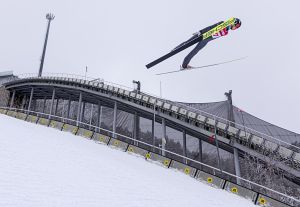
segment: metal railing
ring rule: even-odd
[[[267,191],[275,193],[275,194],[291,200],[295,202],[300,203],[300,200],[291,196],[285,194],[262,185],[239,176],[237,176],[231,173],[212,166],[199,161],[177,153],[165,149],[143,141],[115,132],[93,125],[90,123],[86,123],[76,120],[59,116],[45,113],[28,110],[15,108],[5,107],[0,107],[0,109],[19,112],[27,114],[27,115],[36,114],[37,117],[43,115],[41,116],[48,117],[49,121],[53,118],[60,120],[64,124],[66,120],[72,122],[77,123],[91,127],[100,131],[104,131],[124,138],[132,141],[136,143],[142,144],[148,146],[152,149],[156,149],[160,151],[163,151],[181,158],[208,168],[212,170],[229,176],[232,178],[238,179],[250,185],[252,185],[263,189]],[[258,194],[262,194],[263,195],[262,193],[257,192]]]
[[[258,131],[247,126],[236,123],[224,118],[204,111],[184,104],[182,103],[172,101],[161,98],[156,95],[146,92],[141,92],[145,95],[156,98],[157,99],[175,106],[189,110],[192,112],[197,113],[210,118],[214,119],[223,123],[227,125],[231,124],[235,126],[235,128],[239,129],[248,133],[256,135],[261,137],[267,140],[272,141],[280,145],[281,144],[288,147],[294,148],[300,150],[300,147],[297,146],[280,139]],[[94,81],[97,79],[105,84],[131,91],[135,90],[134,89],[134,88],[118,84],[112,82],[104,81],[104,79],[97,78],[93,77],[88,77],[80,75],[71,74],[63,73],[44,73],[42,77],[41,78],[53,77],[72,78],[89,81]],[[6,80],[6,83],[14,80],[23,79],[35,78],[39,79],[35,73],[24,73],[10,79]]]

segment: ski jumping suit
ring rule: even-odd
[[[186,68],[191,60],[202,48],[206,46],[206,44],[212,40],[217,38],[223,36],[227,35],[228,33],[229,28],[225,28],[211,37],[210,37],[204,40],[201,40],[191,52],[185,57],[183,62],[182,64],[182,68]],[[202,34],[203,34],[215,27],[224,22],[222,21],[210,26],[205,28],[199,31],[201,35]],[[183,43],[182,43],[174,49],[178,48],[183,45],[197,37],[198,37],[198,34],[195,35]]]

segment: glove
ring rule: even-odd
[[[193,36],[200,36],[201,34],[201,32],[199,31],[194,33],[193,32]]]

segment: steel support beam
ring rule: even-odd
[[[97,125],[100,129],[101,128],[101,122],[102,108],[100,100],[98,103],[98,108],[97,121]],[[99,128],[98,131],[100,134],[100,130]]]
[[[44,97],[43,102],[43,106],[42,113],[45,113],[46,103],[46,99],[47,101],[46,97]]]
[[[61,114],[62,118],[62,122],[64,122],[64,118],[65,104],[65,100],[63,98],[63,102],[62,105],[63,103],[62,109],[62,113]]]
[[[31,105],[34,91],[34,89],[32,86],[31,90],[30,97],[29,101],[27,114],[29,114],[30,108],[31,110]]]
[[[140,139],[139,138],[139,118],[136,112],[134,114],[134,121],[133,125],[134,123],[133,130],[133,138],[136,140]],[[138,146],[138,142],[134,142],[134,145]]]
[[[199,160],[202,164],[203,159],[201,158],[203,157],[202,154],[203,156],[202,152],[203,154],[202,149],[202,141],[203,140],[199,139]],[[202,170],[203,166],[201,164],[200,166],[200,170]]]
[[[82,102],[82,107],[80,117],[80,122],[83,122],[84,119],[85,109],[86,102]]]
[[[71,98],[69,98],[68,103],[67,111],[67,115],[66,118],[70,118],[70,114],[71,102]]]
[[[92,103],[91,105],[90,117],[89,124],[89,130],[91,130],[92,121],[93,117],[93,110],[94,106]]]
[[[82,100],[82,92],[80,92],[79,97],[78,105],[77,118],[76,126],[79,126],[80,116],[81,112],[80,114],[81,110]]]
[[[241,173],[239,160],[238,149],[236,148],[234,148],[234,161],[235,169],[235,173],[237,177],[241,177]],[[239,184],[240,186],[241,182],[240,179],[237,178],[237,184]]]
[[[35,100],[32,100],[32,111],[36,111],[37,99],[33,99]],[[38,115],[37,114],[37,116],[38,116]]]
[[[234,114],[233,110],[232,97],[232,90],[229,90],[231,91],[225,93],[226,98],[227,96],[228,110],[228,117],[227,117],[230,122],[229,125],[234,127],[235,125]],[[239,156],[238,149],[234,147],[233,148],[235,171],[236,176],[240,177],[241,175],[239,159]],[[239,180],[237,177],[237,184],[241,184],[240,178]],[[233,143],[236,141],[232,140]]]
[[[10,102],[10,107],[9,105],[10,109],[13,107],[15,96],[16,91],[14,89],[12,95]]]
[[[154,121],[155,114],[152,120],[152,145],[155,146],[155,119]],[[152,150],[155,151],[155,149],[156,148],[152,147]]]
[[[187,131],[183,130],[183,156],[187,157],[186,148],[186,132]],[[187,164],[187,160],[185,159],[184,158],[184,163]]]
[[[53,88],[52,97],[50,107],[49,117],[47,118],[51,119],[51,116],[53,111],[53,107],[55,96],[55,88]]]
[[[161,142],[162,153],[161,153],[164,157],[165,155],[166,154],[164,150],[165,150],[166,140],[166,125],[165,118],[162,118],[162,144]]]
[[[54,115],[57,115],[57,113],[59,102],[59,98],[57,98],[56,104],[55,108]]]
[[[215,143],[217,150],[217,157],[218,167],[222,173],[222,165],[220,157],[219,147],[219,143],[217,133],[217,125],[216,127],[217,121],[215,116],[214,118],[214,123],[215,121],[214,130],[214,137]]]
[[[27,97],[28,96],[24,95],[22,101],[21,109],[23,109],[24,111],[26,102]]]
[[[116,138],[116,133],[115,135],[116,131],[117,117],[117,103],[115,100],[114,104],[114,108],[113,119],[113,138]]]

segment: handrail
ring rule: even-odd
[[[51,120],[51,117],[58,118],[62,120],[66,120],[82,124],[88,126],[93,127],[99,130],[105,131],[119,136],[130,140],[136,142],[149,146],[149,147],[157,149],[171,154],[182,158],[193,162],[217,171],[219,172],[243,181],[245,182],[272,192],[276,194],[295,201],[300,203],[300,200],[291,196],[285,194],[277,191],[270,188],[257,183],[235,175],[231,173],[217,168],[207,164],[201,162],[182,155],[176,153],[150,144],[130,137],[125,135],[120,134],[100,127],[89,124],[79,121],[68,118],[65,118],[60,116],[47,114],[48,113],[37,112],[29,110],[15,108],[5,107],[0,107],[0,108],[13,111],[21,111],[29,113],[33,113],[48,116]]]
[[[175,102],[161,98],[157,96],[147,92],[143,92],[143,94],[154,97],[159,100],[184,108],[188,108],[194,112],[200,112],[200,114],[213,118],[217,120],[222,120],[226,123],[231,123],[235,125],[235,126],[239,126],[241,128],[235,127],[237,128],[246,132],[244,133],[248,132],[259,136],[259,135],[263,138],[268,138],[269,140],[273,140],[283,144],[297,149],[300,150],[300,147],[279,139],[277,138],[258,131],[249,127],[239,124],[218,116],[204,111],[184,104],[177,102]],[[95,80],[95,77],[87,77],[80,75],[71,74],[63,73],[44,73],[44,77],[58,77],[57,75],[59,75],[59,77],[71,78],[78,78],[82,80],[85,80],[90,81]],[[106,84],[118,87],[125,88],[130,90],[133,91],[134,89],[129,87],[111,82],[104,81],[104,79],[100,79]],[[17,77],[32,78],[38,78],[36,73],[25,73],[17,76]],[[19,78],[14,77],[10,80],[15,80]],[[9,80],[6,81],[9,82]]]

